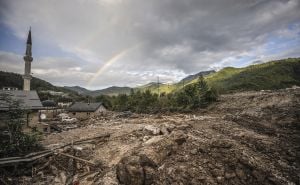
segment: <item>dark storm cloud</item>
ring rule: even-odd
[[[239,53],[245,51],[249,51],[254,47],[260,45],[266,41],[266,37],[275,30],[287,27],[290,24],[299,20],[300,16],[299,11],[299,1],[246,1],[203,1],[191,0],[189,1],[153,1],[143,4],[139,8],[144,9],[146,19],[140,15],[139,27],[137,33],[141,39],[146,39],[148,46],[144,52],[145,55],[150,54],[147,58],[154,58],[158,61],[172,62],[189,72],[194,71],[201,59],[201,52],[210,52],[214,54],[228,52]],[[168,47],[175,47],[177,46],[190,46],[190,51],[185,53],[180,53],[176,56],[177,53],[169,53],[169,56],[174,55],[179,60],[173,59],[168,61],[168,56],[153,53],[153,49],[160,51]],[[202,64],[207,66],[211,62],[217,62],[204,59]],[[181,66],[182,60],[187,60],[189,65]],[[147,17],[148,11],[152,13]],[[219,59],[220,61],[226,54]]]
[[[229,65],[235,65],[244,58],[254,58],[254,60],[270,59],[267,43],[274,37],[285,37],[290,34],[297,42],[296,46],[300,46],[299,39],[300,26],[290,26],[300,24],[300,0],[250,0],[246,1],[236,0],[155,0],[148,1],[134,0],[85,0],[22,1],[6,1],[5,6],[0,8],[0,12],[3,16],[1,20],[14,31],[18,37],[24,38],[29,24],[35,28],[35,38],[46,43],[50,43],[65,52],[74,55],[79,59],[66,61],[67,65],[57,66],[50,65],[61,59],[54,58],[37,67],[47,69],[51,67],[58,71],[64,69],[79,69],[82,74],[86,72],[86,76],[82,78],[80,86],[92,75],[97,73],[102,67],[106,68],[99,75],[92,86],[97,87],[109,85],[132,85],[155,80],[157,75],[164,76],[166,81],[178,80],[185,75],[213,68],[219,68]],[[284,56],[292,52],[294,57],[300,54],[294,47],[273,56]],[[125,51],[127,52],[116,61],[106,66],[110,59]],[[120,79],[120,70],[123,75]]]

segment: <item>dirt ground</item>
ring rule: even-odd
[[[217,103],[200,112],[192,114],[132,115],[130,117],[120,118],[111,114],[106,116],[91,119],[85,122],[82,127],[59,133],[46,135],[42,143],[45,148],[53,150],[65,144],[109,133],[109,138],[99,141],[90,143],[72,144],[72,148],[57,149],[61,152],[73,155],[97,165],[90,167],[83,162],[60,156],[54,158],[57,163],[51,162],[36,172],[32,177],[22,176],[24,184],[116,184],[146,185],[150,184],[165,185],[228,184],[300,184],[300,89],[286,89],[284,90],[272,91],[250,92],[222,95]],[[53,158],[50,158],[37,166],[42,165]]]

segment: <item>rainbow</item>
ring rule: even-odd
[[[101,66],[93,77],[88,81],[87,86],[89,86],[96,80],[99,75],[100,75],[110,66],[121,58],[125,56],[127,54],[134,49],[135,49],[141,44],[138,44],[130,48],[124,50],[118,53],[112,57]]]

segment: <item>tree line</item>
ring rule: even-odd
[[[218,94],[216,90],[212,87],[209,87],[207,83],[201,75],[198,79],[197,83],[190,84],[179,90],[179,91],[167,94],[166,93],[156,94],[158,93],[153,93],[149,90],[143,91],[145,92],[131,90],[131,92],[129,95],[125,94],[121,94],[117,96],[111,96],[101,95],[95,98],[95,102],[101,102],[109,109],[115,111],[130,111],[138,113],[147,113],[170,112],[190,112],[199,108],[203,108],[207,106],[211,103],[217,100]]]

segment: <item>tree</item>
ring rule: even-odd
[[[117,111],[127,111],[129,106],[128,105],[128,96],[125,94],[122,94],[118,95],[115,99],[113,109]]]
[[[207,84],[207,83],[202,75],[200,76],[199,76],[197,84],[199,91],[200,95],[199,93],[200,96],[205,94],[208,90],[209,88]]]
[[[99,95],[101,96],[97,96],[95,99],[96,102],[101,102],[106,108],[111,109],[112,107],[111,101],[109,96],[103,95]]]
[[[198,80],[197,84],[199,92],[198,91],[199,106],[202,107],[206,106],[210,103],[217,100],[218,94],[215,88],[210,88],[202,75],[201,75]]]

